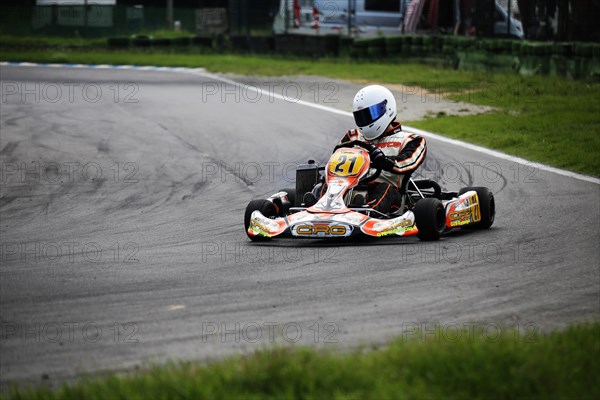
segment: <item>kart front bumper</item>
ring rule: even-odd
[[[303,211],[281,218],[271,219],[266,217],[259,211],[253,211],[248,230],[248,235],[269,238],[281,237],[315,239],[350,238],[362,236],[375,237],[400,236],[410,236],[418,233],[413,212],[409,210],[401,216],[391,219],[376,219],[354,211],[339,214],[317,213]]]

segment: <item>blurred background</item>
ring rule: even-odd
[[[338,35],[362,37],[413,33],[522,38],[536,40],[557,40],[600,41],[600,31],[597,20],[600,16],[600,1],[596,0],[7,0],[0,7],[1,33],[17,35],[79,35],[89,37],[128,35],[163,30],[170,30],[202,35],[225,35],[266,36],[285,34],[324,35]]]
[[[319,58],[330,57],[372,62],[421,63],[461,70],[477,70],[583,78],[600,79],[600,25],[596,21],[600,15],[600,0],[208,0],[5,0],[0,7],[0,48],[6,61],[71,62],[75,60],[90,62],[91,58],[74,55],[73,51],[112,51],[106,60],[115,63],[115,51],[126,51],[133,54],[162,53],[196,54],[233,53]],[[182,67],[173,56],[160,62]],[[139,59],[118,60],[122,63],[149,63]],[[42,48],[54,54],[39,55]]]

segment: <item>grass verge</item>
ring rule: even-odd
[[[496,107],[495,111],[484,114],[467,116],[446,116],[418,121],[406,121],[408,125],[498,150],[534,161],[596,176],[600,175],[600,85],[569,81],[555,78],[490,75],[483,84],[478,87],[449,95],[450,99]]]
[[[315,60],[249,55],[217,54],[184,54],[172,52],[152,52],[136,50],[120,51],[32,50],[6,49],[0,56],[1,60],[65,63],[119,64],[203,67],[210,71],[263,76],[317,75],[339,79],[419,86],[452,99],[496,107],[495,111],[481,115],[457,117],[440,116],[420,121],[403,121],[410,125],[495,149],[535,161],[591,175],[600,175],[600,82],[571,81],[561,78],[539,77],[525,77],[517,75],[449,70],[424,65],[356,62],[344,58]]]
[[[306,348],[282,348],[260,351],[247,356],[237,356],[206,365],[190,362],[174,363],[120,376],[114,375],[66,385],[55,391],[43,388],[11,391],[7,399],[92,399],[123,398],[134,399],[157,398],[173,399],[238,398],[250,399],[281,398],[383,399],[388,398],[422,399],[427,398],[462,399],[517,398],[600,399],[600,323],[572,326],[561,332],[521,336],[510,331],[490,330],[485,334],[480,330],[456,331],[409,335],[414,339],[400,338],[383,348],[348,352],[319,351]]]
[[[0,34],[0,45],[4,46],[19,47],[23,48],[56,47],[99,47],[106,46],[106,38],[101,38],[68,37],[60,37],[44,36],[40,37],[36,36],[19,36]]]
[[[107,38],[93,38],[78,36],[65,37],[55,36],[18,36],[0,33],[0,46],[9,46],[23,49],[28,48],[62,48],[66,47],[83,48],[87,47],[99,49],[107,47]],[[163,29],[159,30],[154,30],[142,31],[137,34],[132,36],[142,35],[154,38],[169,38],[190,37],[194,35],[186,31],[174,31]]]

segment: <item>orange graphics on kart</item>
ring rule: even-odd
[[[248,237],[254,241],[263,241],[278,237],[307,238],[319,239],[363,236],[372,237],[407,236],[416,235],[422,240],[438,240],[446,231],[459,227],[464,228],[487,229],[493,224],[495,213],[494,195],[486,187],[474,187],[464,188],[458,192],[443,192],[438,184],[430,180],[410,180],[402,199],[402,207],[388,214],[381,213],[364,204],[353,204],[354,199],[365,199],[360,194],[365,193],[365,186],[379,177],[382,169],[370,170],[369,145],[358,140],[337,146],[325,167],[319,167],[313,162],[299,166],[296,172],[296,189],[283,189],[267,199],[253,200],[248,204],[245,214],[245,227]],[[328,189],[313,206],[307,207],[301,202],[302,196],[324,178]]]

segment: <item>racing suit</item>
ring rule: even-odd
[[[399,122],[393,121],[383,135],[373,141],[367,141],[357,129],[347,131],[339,143],[358,140],[370,143],[381,149],[386,157],[386,162],[379,178],[369,184],[367,203],[371,208],[383,213],[388,213],[401,207],[402,201],[401,193],[405,190],[410,176],[424,161],[427,149],[425,138],[414,134],[403,132]],[[374,173],[373,168],[370,173]]]

